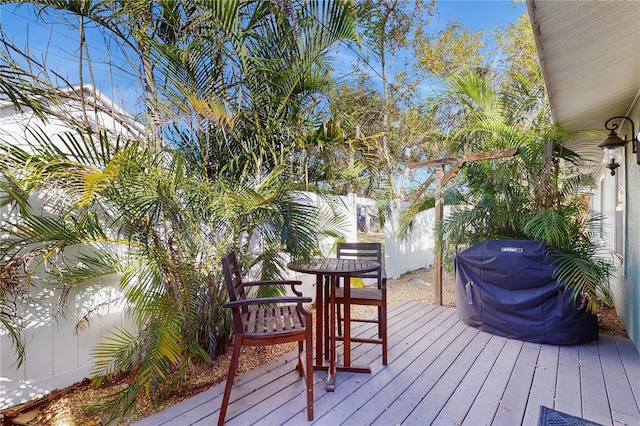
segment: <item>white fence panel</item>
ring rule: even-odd
[[[123,300],[119,293],[119,276],[111,276],[84,283],[81,288],[73,288],[68,295],[64,307],[60,307],[61,288],[51,284],[51,278],[43,266],[32,275],[32,286],[29,291],[32,302],[17,306],[17,314],[23,323],[22,338],[25,345],[25,357],[22,365],[17,369],[15,349],[6,329],[0,326],[0,410],[49,393],[55,389],[64,388],[89,376],[93,363],[91,352],[95,344],[115,326],[131,328],[123,311],[124,306],[122,302],[110,303],[106,302]],[[16,222],[15,212],[4,206],[0,211],[0,222]],[[33,195],[30,199],[31,208],[47,215],[40,195]],[[78,261],[80,252],[70,247],[65,249],[64,256],[68,262]],[[76,325],[88,312],[92,312],[92,322],[76,330]]]
[[[401,240],[397,238],[398,221],[402,211],[407,208],[408,204],[404,203],[395,210],[384,226],[385,266],[388,278],[396,278],[409,271],[432,266],[434,261],[435,241],[434,237],[435,217],[435,209],[430,209],[421,213],[415,218],[413,228],[407,239]],[[332,208],[339,206],[348,219],[344,229],[345,241],[357,241],[357,234],[358,206],[368,206],[375,209],[376,204],[374,200],[350,195],[344,197],[338,197]],[[304,296],[315,297],[315,276],[291,272],[291,278],[303,281],[302,289]],[[319,242],[324,255],[331,257],[336,255],[330,252],[336,239],[326,238]],[[319,203],[320,208],[331,208],[328,204],[313,194],[306,194],[312,202]],[[446,207],[445,214],[449,211]]]
[[[317,206],[321,213],[326,211],[326,217],[330,217],[330,213],[337,213],[345,218],[338,231],[345,236],[345,241],[357,241],[357,207],[359,203],[362,204],[362,200],[369,200],[356,197],[354,193],[346,196],[337,196],[333,199],[327,200],[320,198],[317,194],[305,192],[300,195],[306,198],[311,203]],[[316,276],[311,274],[306,274],[290,271],[289,278],[302,281],[301,290],[304,296],[315,298],[315,292]],[[318,234],[318,244],[324,256],[330,257],[335,256],[335,252],[331,253],[337,239],[331,237]],[[321,216],[320,224],[322,227],[323,219]],[[292,291],[288,290],[289,295],[293,295]]]
[[[128,326],[122,307],[113,305],[100,308],[98,317],[88,326],[76,332],[75,327],[78,320],[90,309],[94,308],[118,292],[119,277],[109,277],[74,291],[69,295],[68,304],[63,315],[56,314],[58,309],[57,305],[61,291],[36,280],[31,291],[32,295],[39,298],[33,305],[19,306],[18,310],[24,321],[23,339],[26,344],[26,354],[23,365],[17,370],[15,362],[16,357],[6,330],[0,326],[0,410],[48,393],[57,388],[64,388],[88,376],[92,366],[91,349],[101,338],[116,326]],[[100,108],[81,108],[77,101],[67,99],[51,107],[74,117],[83,117],[86,109],[88,119],[98,128],[111,131],[115,135],[134,136],[144,134],[144,126],[136,121],[99,92],[86,85],[84,89],[85,99],[94,101],[111,112],[107,114]],[[56,135],[71,130],[68,124],[51,115],[44,124],[27,108],[22,112],[18,111],[11,102],[4,100],[0,102],[0,138],[28,150],[28,141],[32,139],[31,131],[44,132],[54,142],[58,140]],[[9,221],[11,212],[4,207],[0,212],[0,221]],[[33,200],[33,208],[38,208],[37,198]],[[65,249],[65,256],[72,256],[69,251]],[[68,91],[76,92],[77,88]]]
[[[398,224],[401,213],[407,206],[406,202],[399,206],[393,213],[385,225],[385,267],[388,278],[396,278],[407,272],[426,267],[433,266],[435,245],[434,233],[435,219],[435,209],[430,209],[417,215],[414,221],[414,225],[410,233],[406,239],[401,240],[397,238]]]
[[[15,364],[16,356],[6,331],[0,329],[0,410],[49,393],[55,389],[64,388],[89,376],[93,363],[91,353],[92,347],[106,334],[115,327],[127,327],[127,321],[121,307],[113,306],[101,309],[101,315],[93,320],[90,325],[75,332],[75,325],[84,312],[102,301],[106,293],[118,292],[118,282],[115,278],[111,283],[98,279],[94,285],[82,290],[76,290],[69,295],[69,303],[63,315],[56,315],[59,291],[43,285],[34,286],[32,293],[40,298],[39,302],[20,307],[19,312],[24,320],[23,336],[26,347],[26,355],[22,366],[18,369]]]

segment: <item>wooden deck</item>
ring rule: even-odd
[[[353,348],[353,364],[370,364],[372,374],[338,373],[336,391],[328,394],[324,387],[326,372],[315,371],[314,405],[315,417],[313,423],[306,420],[304,386],[295,369],[295,352],[236,378],[225,424],[232,425],[401,425],[536,425],[541,405],[605,425],[640,425],[640,357],[630,340],[602,336],[598,342],[577,346],[556,346],[535,344],[512,340],[478,331],[458,321],[455,309],[409,301],[389,307],[389,366],[381,366],[380,345],[362,344]],[[223,391],[223,383],[135,424],[139,425],[211,425],[216,424]],[[372,324],[362,324],[353,334],[373,334]]]

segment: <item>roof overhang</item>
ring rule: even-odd
[[[591,130],[601,130],[604,140],[604,122],[611,117],[628,115],[640,95],[640,1],[574,1],[552,0],[527,0],[527,6],[533,30],[554,121],[568,131]],[[599,161],[601,153],[598,144],[602,142],[599,137],[578,139],[573,145],[580,154],[589,159]]]

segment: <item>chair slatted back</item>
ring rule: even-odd
[[[380,279],[380,269],[382,268],[381,245],[380,243],[337,243],[337,258],[345,258],[364,259],[377,261],[381,265],[379,269],[369,272],[357,275],[358,277],[365,278],[371,278]]]
[[[236,253],[232,252],[222,258],[222,263],[230,301],[242,300],[246,299],[246,294],[242,279],[242,272],[238,263]],[[247,307],[243,307],[243,312],[247,312]]]

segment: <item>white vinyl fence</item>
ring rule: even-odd
[[[406,239],[400,240],[396,237],[400,213],[409,206],[405,203],[399,205],[384,225],[384,246],[385,256],[384,263],[388,278],[397,278],[404,273],[426,267],[430,268],[433,264],[435,247],[434,236],[435,210],[431,209],[419,214],[414,221],[414,225],[411,232]],[[350,195],[337,198],[332,207],[312,194],[308,194],[311,202],[320,203],[321,208],[335,208],[337,204],[343,214],[350,215],[342,231],[347,242],[357,242],[358,218],[360,212],[361,216],[363,206],[369,206],[371,212],[377,208],[374,200]],[[291,279],[298,279],[303,282],[302,291],[305,296],[315,297],[315,275],[291,272]],[[332,254],[331,249],[335,243],[335,239],[327,238],[319,242],[325,256],[335,257],[335,250]]]
[[[401,212],[408,207],[408,203],[403,203],[395,210],[393,215],[385,224],[384,232],[385,234],[385,267],[388,278],[396,278],[405,273],[411,271],[426,267],[430,268],[434,262],[435,240],[434,236],[435,218],[435,209],[430,209],[419,214],[414,220],[414,224],[410,233],[406,239],[400,240],[396,237],[398,230],[398,222]]]
[[[30,294],[34,302],[15,307],[24,324],[23,339],[26,344],[26,355],[22,366],[17,369],[15,352],[6,330],[0,325],[0,410],[48,393],[55,389],[66,387],[89,376],[92,365],[91,349],[114,327],[128,327],[121,305],[104,306],[104,302],[118,297],[119,277],[98,279],[83,287],[83,291],[75,290],[68,297],[68,304],[62,309],[58,306],[61,290],[46,284],[47,271],[41,271],[34,279]],[[144,126],[134,120],[107,98],[90,86],[84,86],[84,100],[91,99],[102,108],[82,108],[76,100],[66,99],[50,108],[77,118],[86,117],[98,128],[129,137],[144,134]],[[17,110],[11,101],[0,100],[0,139],[29,150],[28,141],[33,138],[32,132],[46,134],[55,142],[57,135],[71,130],[69,125],[54,116],[50,116],[47,122],[42,122],[27,108],[22,111]],[[98,314],[94,321],[82,328],[76,329],[77,322],[91,311]],[[9,222],[13,213],[6,207],[0,210],[0,222]],[[37,196],[31,199],[33,208],[42,208]],[[65,90],[77,94],[79,87]],[[65,249],[65,257],[74,255]]]
[[[73,289],[66,299],[68,303],[64,306],[59,306],[63,290],[47,283],[51,278],[44,269],[34,273],[30,294],[32,301],[16,307],[17,315],[22,321],[23,329],[22,336],[26,347],[24,363],[17,369],[15,349],[5,329],[0,325],[0,410],[49,393],[55,389],[66,387],[88,376],[93,365],[91,353],[93,346],[114,327],[128,327],[123,310],[123,303],[108,303],[108,301],[122,299],[119,295],[119,277],[101,278],[82,285],[82,290]],[[0,221],[8,221],[13,213],[4,207],[0,212]],[[92,313],[93,321],[78,328],[87,313]],[[72,249],[66,249],[64,255],[68,260],[81,254],[72,253]],[[38,199],[32,199],[32,206],[38,204]]]

